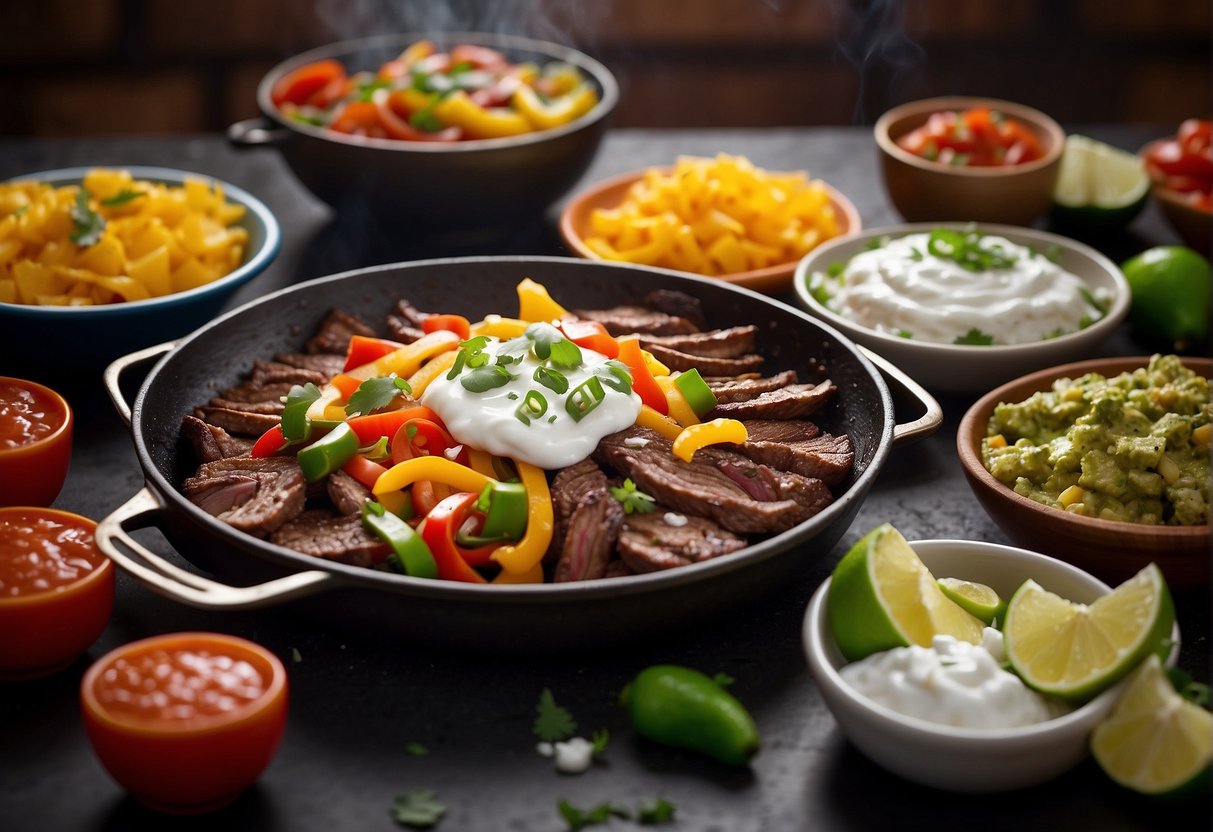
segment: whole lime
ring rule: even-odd
[[[1121,267],[1133,294],[1129,320],[1140,333],[1150,339],[1167,342],[1174,349],[1181,351],[1204,344],[1209,337],[1210,323],[1211,275],[1209,262],[1197,252],[1184,246],[1158,246],[1147,250],[1125,262]]]

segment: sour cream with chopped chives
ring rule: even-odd
[[[634,425],[642,402],[630,388],[630,375],[620,363],[582,347],[575,367],[553,363],[554,356],[542,360],[532,347],[519,346],[520,338],[505,342],[485,337],[479,349],[484,358],[474,358],[478,366],[469,366],[466,360],[430,383],[419,400],[438,414],[453,437],[461,443],[496,455],[520,460],[545,469],[559,469],[588,458],[603,437]],[[464,349],[464,357],[474,354],[472,350]],[[470,379],[474,372],[482,383]],[[628,380],[624,385],[621,370]]]
[[[848,263],[812,278],[809,288],[827,308],[855,323],[886,334],[935,343],[986,345],[1008,345],[1036,342],[1080,330],[1102,316],[1108,297],[1042,254],[997,235],[987,235],[975,230],[938,229],[888,240],[878,247],[855,255]]]
[[[1026,687],[1020,679],[999,665],[1005,659],[1001,632],[985,627],[982,645],[969,644],[949,636],[936,636],[931,647],[911,646],[884,651],[843,667],[840,672],[843,679],[861,694],[894,711],[938,724],[964,728],[991,729],[1011,728],[1044,722],[1058,714],[1057,706],[1052,706],[1039,694]]]

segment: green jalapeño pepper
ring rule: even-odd
[[[408,576],[433,579],[438,578],[438,570],[436,562],[429,548],[418,533],[399,517],[385,509],[383,505],[374,501],[368,501],[363,504],[362,515],[362,523],[373,533],[382,539],[391,547],[395,561]]]
[[[359,438],[347,422],[341,422],[318,440],[300,450],[296,457],[307,482],[318,481],[338,469],[352,458],[359,450]]]
[[[634,727],[641,735],[661,744],[698,751],[726,763],[744,766],[758,750],[761,743],[755,723],[742,704],[715,680],[693,669],[674,665],[658,665],[644,669],[621,693],[621,702],[628,710]]]
[[[717,400],[714,394],[702,377],[697,369],[692,368],[675,376],[674,385],[681,391],[687,402],[697,416],[701,418],[716,406]]]

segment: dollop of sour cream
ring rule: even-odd
[[[1058,708],[1030,689],[1016,676],[999,666],[1005,658],[1001,632],[985,627],[981,646],[960,641],[948,636],[936,636],[930,648],[916,645],[884,651],[843,667],[840,674],[845,681],[863,695],[894,711],[938,724],[964,728],[993,729],[1018,727],[1047,721],[1060,713]]]
[[[449,380],[446,372],[430,383],[419,400],[439,415],[453,437],[459,442],[495,455],[520,460],[545,469],[557,469],[574,464],[588,457],[603,437],[632,426],[640,412],[641,400],[637,393],[625,393],[602,383],[603,398],[578,421],[570,413],[567,406],[569,398],[580,386],[603,371],[608,357],[582,347],[580,367],[559,370],[568,382],[568,389],[561,395],[535,380],[535,370],[547,364],[528,351],[520,362],[507,365],[512,379],[502,386],[480,392],[469,391],[462,383],[462,373]],[[547,406],[542,415],[519,418],[518,413],[528,393],[534,391],[542,396]],[[483,349],[491,364],[496,363],[504,342],[491,337]]]
[[[823,302],[830,310],[858,324],[883,333],[934,343],[990,343],[1004,345],[1035,342],[1077,331],[1103,314],[1090,298],[1102,304],[1109,300],[1103,290],[1095,291],[1080,278],[1039,253],[997,235],[981,235],[980,247],[997,250],[1011,263],[973,272],[951,259],[930,253],[931,234],[923,231],[887,241],[883,246],[856,254],[836,276],[815,275],[812,286],[821,286],[829,297]]]

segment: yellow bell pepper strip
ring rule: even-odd
[[[391,547],[395,561],[407,575],[413,577],[433,579],[440,577],[440,571],[434,556],[425,541],[403,520],[379,503],[369,501],[363,504],[361,516],[364,526]]]
[[[520,461],[516,461],[522,483],[526,489],[528,506],[527,528],[523,539],[515,545],[506,545],[497,549],[492,557],[506,571],[516,573],[527,573],[540,563],[551,542],[554,520],[551,497],[544,469]]]
[[[481,321],[471,325],[471,331],[473,336],[487,335],[504,340],[522,336],[530,322],[513,318],[507,318],[496,315],[490,315]]]
[[[744,424],[737,420],[720,418],[708,422],[691,425],[683,429],[673,443],[672,454],[685,462],[690,462],[697,450],[710,445],[726,443],[742,444],[748,439],[748,433]]]
[[[674,376],[675,385],[685,398],[697,417],[701,418],[713,409],[717,403],[715,395],[702,377],[697,369],[693,368]]]
[[[420,480],[430,480],[448,485],[459,491],[471,492],[478,495],[486,485],[496,484],[497,480],[488,477],[441,455],[429,455],[404,460],[388,469],[375,484],[373,491],[375,496],[401,490]]]
[[[514,92],[512,103],[518,112],[522,114],[536,130],[550,129],[573,121],[591,110],[597,102],[597,96],[592,87],[585,85],[548,103],[544,103],[532,87],[523,85]]]
[[[487,452],[477,449],[468,447],[469,466],[477,472],[488,478],[496,478],[497,474],[493,465],[492,455]]]
[[[344,465],[356,454],[360,446],[358,437],[348,424],[342,422],[318,440],[300,450],[296,458],[307,482],[316,482]]]
[[[676,385],[674,377],[663,376],[656,379],[665,396],[668,407],[668,415],[680,425],[684,427],[700,422],[700,420],[680,389]]]
[[[412,391],[412,396],[418,400],[432,382],[451,368],[457,357],[457,351],[448,351],[428,361],[415,373],[408,378],[408,382]]]
[[[534,584],[543,583],[544,579],[543,567],[541,562],[536,562],[531,568],[523,572],[516,573],[503,569],[491,583],[496,584],[509,585],[514,584]]]
[[[658,412],[647,405],[642,405],[635,424],[652,430],[672,441],[676,440],[684,428],[669,417]]]
[[[516,289],[519,300],[519,319],[528,322],[550,322],[564,318],[571,314],[551,297],[546,287],[528,277],[518,283]]]
[[[457,90],[433,105],[433,113],[436,119],[443,124],[462,128],[466,136],[472,139],[488,139],[508,137],[531,132],[530,122],[521,114],[506,108],[484,108],[477,104],[462,90]]]

